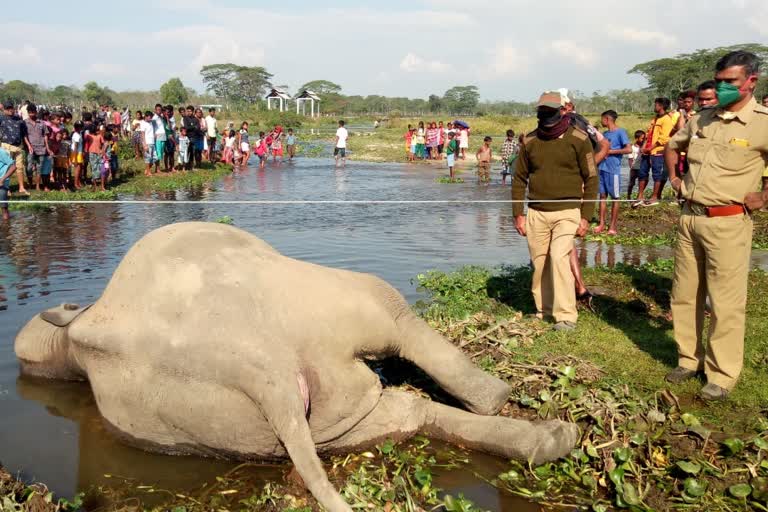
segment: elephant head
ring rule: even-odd
[[[72,353],[71,344],[68,333],[70,324],[90,306],[82,307],[75,304],[64,304],[45,311],[35,316],[24,326],[15,339],[15,349],[23,374],[55,379],[76,380],[85,380],[85,375]]]

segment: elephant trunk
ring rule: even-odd
[[[470,411],[483,415],[493,415],[499,412],[509,397],[510,389],[507,384],[477,367],[463,352],[432,329],[426,322],[409,312],[399,316],[397,322],[400,333],[400,356],[416,364],[435,380],[440,386],[464,404]]]
[[[83,372],[74,361],[70,354],[70,343],[68,337],[68,327],[60,327],[46,321],[39,315],[35,315],[22,329],[16,336],[14,349],[19,360],[22,374],[54,379],[77,380],[84,380]]]

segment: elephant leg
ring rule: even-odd
[[[480,451],[536,464],[561,457],[569,453],[578,440],[579,434],[577,425],[556,420],[537,423],[497,416],[483,416],[427,400],[406,392],[388,389],[384,391],[376,408],[351,431],[340,438],[319,448],[330,451],[348,451],[363,448],[383,441],[389,438],[400,441],[420,432],[432,437]]]
[[[415,364],[433,378],[437,384],[460,401],[472,412],[484,415],[493,415],[498,413],[509,398],[510,389],[506,383],[479,368],[459,349],[435,331],[424,321],[412,314],[408,314],[397,320],[400,334],[399,347],[399,355]]]
[[[263,378],[241,383],[242,389],[255,403],[260,408],[272,427],[276,435],[285,448],[297,471],[312,494],[324,508],[330,512],[352,512],[352,508],[349,506],[330,482],[317,452],[305,414],[305,404],[297,372],[281,372],[267,375]],[[254,371],[247,374],[253,375]],[[287,373],[290,377],[286,378]]]

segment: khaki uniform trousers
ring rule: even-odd
[[[747,214],[724,217],[710,217],[695,215],[686,205],[679,221],[671,304],[674,326],[674,334],[679,353],[679,366],[691,370],[705,370],[708,382],[729,390],[735,386],[743,365],[746,302],[753,227],[752,219]],[[706,351],[703,342],[703,332],[705,316],[705,302],[708,294],[711,302],[711,315]]]
[[[4,150],[5,150],[10,154],[11,158],[15,160],[16,168],[16,175],[20,188],[23,188],[24,180],[24,175],[26,167],[25,164],[25,154],[19,146],[14,146],[3,142],[0,146]]]
[[[537,311],[545,315],[554,317],[556,322],[568,321],[576,323],[578,317],[575,293],[575,282],[570,267],[570,253],[573,248],[573,242],[580,220],[580,209],[574,209],[552,212],[542,212],[529,207],[526,218],[527,243],[534,268],[532,284],[532,291]]]

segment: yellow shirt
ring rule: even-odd
[[[761,179],[768,165],[768,108],[758,105],[754,98],[738,112],[730,112],[719,109],[707,109],[697,115],[669,141],[668,147],[679,151],[686,150],[690,171],[684,176],[681,186],[681,193],[684,198],[706,206],[742,204],[746,194],[761,189]]]
[[[670,139],[670,135],[676,127],[680,116],[680,112],[668,112],[662,116],[654,118],[649,128],[648,132],[650,135],[651,155],[660,155],[664,152],[664,147]],[[656,146],[658,142],[658,147]]]

